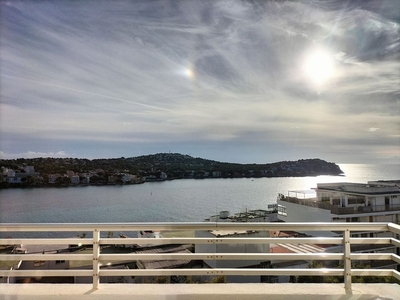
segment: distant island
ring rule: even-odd
[[[148,181],[160,181],[178,179],[234,178],[286,177],[296,177],[326,175],[343,175],[342,171],[337,164],[319,159],[303,159],[295,161],[284,161],[266,164],[245,164],[222,162],[189,156],[177,153],[160,153],[157,154],[126,158],[99,159],[59,158],[37,158],[27,159],[23,158],[6,160],[0,159],[1,174],[0,179],[0,188],[27,187],[58,187],[92,185],[138,184]]]

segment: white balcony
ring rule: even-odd
[[[28,238],[0,239],[0,245],[20,244],[25,245],[53,245],[76,244],[89,245],[90,253],[44,253],[4,254],[0,255],[1,262],[25,261],[90,261],[91,268],[56,270],[51,269],[11,270],[0,270],[0,275],[4,278],[48,277],[90,277],[92,284],[0,284],[0,299],[108,299],[112,298],[127,299],[208,299],[212,296],[216,299],[377,299],[399,299],[400,288],[399,284],[356,284],[351,282],[352,276],[388,276],[400,279],[400,274],[395,268],[381,269],[352,269],[351,261],[392,261],[392,266],[400,264],[400,257],[394,253],[356,253],[351,250],[351,245],[390,245],[396,249],[400,247],[400,226],[391,223],[225,223],[204,222],[200,223],[139,223],[95,224],[1,224],[0,231],[5,232],[92,232],[92,238]],[[275,244],[336,245],[342,249],[340,253],[219,253],[139,253],[103,253],[100,248],[106,245],[148,244],[157,245],[184,244],[226,244],[230,245],[247,244]],[[324,276],[342,276],[344,284],[281,284],[259,283],[189,284],[101,284],[99,279],[106,276],[172,276],[172,275],[195,276],[297,276],[301,275]],[[324,268],[320,269],[298,268],[219,268],[141,269],[115,269],[103,268],[110,262],[169,260],[201,260],[294,261],[298,260],[315,261],[338,261],[343,263],[343,268]],[[278,238],[274,237],[253,238],[249,237],[181,238],[105,238],[100,233],[136,231],[141,230],[166,231],[224,230],[267,231],[328,231],[343,232],[341,236],[329,238],[323,237]],[[367,232],[385,232],[392,237],[372,238],[351,238],[351,233],[356,231]]]

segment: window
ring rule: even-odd
[[[278,205],[278,214],[280,215],[287,216],[286,207],[281,205]]]
[[[56,260],[56,264],[60,264],[65,263],[65,260]]]
[[[365,197],[363,196],[353,195],[349,195],[348,198],[348,203],[349,205],[360,204],[364,204],[365,202]]]
[[[330,197],[329,194],[325,193],[322,193],[321,196],[321,201],[330,201]]]

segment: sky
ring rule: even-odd
[[[77,1],[0,1],[0,159],[44,157],[111,158],[137,156],[165,152],[178,153],[220,161],[244,163],[267,163],[288,160],[318,158],[337,163],[400,163],[400,7],[398,0],[278,1],[189,0]]]

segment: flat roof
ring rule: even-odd
[[[175,268],[190,263],[190,260],[154,260],[148,261],[138,260],[137,263],[138,267],[142,269],[154,269]],[[147,254],[170,253],[192,253],[183,246],[177,246],[179,247],[156,248],[134,252],[137,254]]]
[[[400,195],[400,190],[399,186],[395,185],[387,184],[379,185],[374,182],[370,182],[369,184],[341,182],[336,183],[318,183],[316,190],[319,191],[335,191],[345,193],[349,193],[363,195],[378,195],[389,194],[394,195],[392,194]]]

